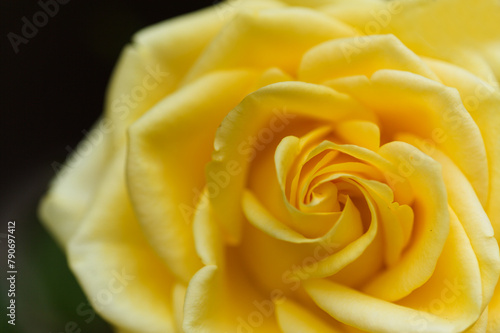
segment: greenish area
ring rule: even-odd
[[[7,323],[6,310],[2,310],[1,332],[30,333],[34,332],[39,333],[79,333],[90,332],[99,333],[112,332],[111,327],[98,316],[90,306],[86,297],[68,266],[65,255],[61,249],[43,227],[33,211],[27,215],[26,219],[16,220],[16,270],[17,268],[15,297],[16,305],[16,326]],[[5,309],[8,304],[6,278],[2,278],[2,303],[1,308]],[[1,237],[1,245],[2,253],[7,253],[6,239]],[[2,222],[2,228],[0,232],[5,234],[7,229],[6,223]]]

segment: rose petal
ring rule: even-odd
[[[337,323],[337,327],[324,321],[300,305],[288,299],[280,300],[276,305],[276,316],[282,332],[287,333],[313,333],[317,332],[334,333],[339,333],[344,332]]]
[[[339,137],[345,141],[345,143],[357,145],[375,151],[379,149],[380,143],[380,131],[379,127],[375,124],[371,122],[361,121],[346,121],[338,124],[336,128],[336,132]]]
[[[448,234],[449,226],[449,217],[447,207],[447,199],[445,186],[442,179],[440,165],[417,149],[410,145],[399,142],[392,142],[381,147],[379,154],[395,166],[411,165],[409,161],[414,158],[422,162],[404,175],[411,185],[416,200],[412,206],[415,218],[413,226],[413,238],[410,247],[406,250],[401,259],[393,266],[372,279],[362,290],[379,298],[393,301],[402,298],[421,285],[432,275]],[[426,259],[421,260],[422,256]]]
[[[446,319],[460,327],[460,332],[478,320],[484,310],[482,292],[482,287],[480,271],[476,256],[463,227],[454,212],[450,208],[450,233],[433,275],[424,285],[402,300],[398,304],[426,311]]]
[[[375,239],[377,232],[377,215],[371,223],[369,229],[363,234],[354,234],[349,228],[349,223],[361,224],[359,214],[355,206],[349,200],[341,217],[330,231],[322,237],[314,239],[308,239],[290,229],[286,229],[280,221],[276,221],[259,203],[251,201],[252,196],[246,196],[244,203],[244,209],[252,223],[252,227],[246,227],[242,243],[242,254],[248,269],[258,282],[268,288],[280,288],[288,292],[297,290],[300,286],[301,280],[319,276],[331,276],[359,260],[365,263],[365,271],[359,273],[355,276],[351,276],[351,281],[359,281],[358,277],[362,279],[380,269],[381,255],[377,248],[381,243],[381,239]],[[368,254],[366,249],[375,242],[377,243]],[[361,260],[362,254],[367,254]],[[374,265],[374,270],[370,269]]]
[[[190,71],[185,82],[189,82],[211,71],[223,69],[252,67],[257,68],[279,67],[286,72],[294,76],[304,52],[314,45],[330,39],[355,35],[355,31],[348,26],[319,12],[303,8],[279,8],[264,10],[258,12],[240,10],[237,15],[213,41]]]
[[[220,229],[214,216],[212,207],[210,203],[206,198],[208,198],[208,189],[205,187],[203,194],[204,199],[199,201],[196,211],[193,223],[193,230],[196,250],[204,265],[216,265],[220,270],[224,270],[225,266],[224,248],[224,244]]]
[[[486,309],[481,316],[476,322],[475,324],[463,332],[465,333],[482,333],[487,332],[488,320],[488,309]]]
[[[281,69],[276,67],[272,67],[263,72],[263,73],[256,84],[255,88],[253,89],[254,91],[271,84],[279,82],[289,81],[293,81],[293,78],[288,74]]]
[[[306,243],[319,245],[322,243],[334,244],[334,247],[341,248],[353,241],[362,235],[363,229],[359,213],[350,199],[347,200],[345,207],[338,220],[333,223],[329,231],[323,236],[316,238],[307,238],[288,227],[283,223],[275,218],[268,212],[251,192],[246,191],[243,196],[243,209],[248,220],[256,227],[274,238],[285,241],[299,244]]]
[[[295,203],[298,198],[297,191],[300,169],[308,157],[308,154],[303,152],[306,146],[310,145],[311,139],[313,143],[318,135],[322,135],[325,131],[320,128],[299,139],[291,136],[284,138],[280,143],[276,149],[275,159],[277,176],[281,187],[281,196],[288,213],[283,222],[306,237],[313,238],[321,236],[333,225],[335,221],[341,215],[337,212],[327,212],[315,214],[310,214],[296,208],[303,205]],[[289,175],[294,167],[298,170],[294,172],[298,175],[292,180],[291,184],[287,186]],[[291,188],[289,196],[287,199],[287,187]],[[302,157],[299,158],[300,153]]]
[[[362,77],[354,77],[331,81],[334,88],[349,94],[374,111],[380,118],[380,125],[383,142],[388,142],[393,140],[396,133],[406,132],[418,135],[432,141],[453,159],[471,182],[478,193],[486,193],[488,188],[488,166],[484,142],[478,127],[464,106],[457,91],[436,82],[411,73],[391,70],[382,70],[377,72],[369,79]]]
[[[185,332],[228,332],[250,330],[257,332],[277,332],[278,328],[274,316],[274,303],[258,292],[251,286],[238,265],[235,256],[227,266],[231,272],[226,276],[214,265],[205,266],[196,273],[188,286],[185,303],[184,322],[183,328]],[[264,304],[267,315],[256,307],[255,303]]]
[[[174,273],[186,282],[199,268],[200,262],[191,260],[195,256],[193,237],[190,224],[198,201],[202,194],[205,181],[204,176],[204,166],[210,159],[211,147],[217,126],[223,118],[246,94],[257,78],[257,74],[246,71],[230,71],[213,73],[174,93],[153,108],[130,128],[129,152],[127,164],[127,176],[133,204],[138,217],[151,243]]]
[[[328,80],[349,76],[363,75],[369,77],[378,70],[385,69],[389,69],[405,71],[421,75],[430,79],[439,80],[424,62],[393,35],[379,35],[377,36],[357,37],[336,39],[331,41],[326,42],[314,47],[305,54],[300,65],[298,77],[301,81],[316,83],[321,83]]]
[[[172,306],[176,327],[178,332],[182,332],[182,328],[184,315],[184,304],[186,292],[187,288],[183,284],[175,283],[173,289],[172,302]]]
[[[444,60],[458,65],[489,81],[493,76],[492,68],[500,79],[498,49],[498,23],[500,19],[500,4],[494,0],[484,0],[479,4],[469,0],[457,0],[431,1],[419,0],[408,2],[397,2],[375,1],[365,6],[370,10],[360,10],[358,5],[344,5],[338,6],[336,3],[322,9],[333,17],[353,26],[367,35],[392,33],[396,36],[409,48],[417,54]]]
[[[500,328],[500,284],[497,284],[497,285],[492,298],[488,306],[488,321],[487,332],[490,333],[497,332]]]
[[[118,143],[124,143],[126,130],[130,125],[162,99],[176,89],[186,73],[208,44],[232,15],[227,15],[223,18],[219,17],[215,8],[209,8],[154,25],[142,30],[133,36],[132,43],[123,50],[110,82],[105,109],[106,114],[117,129],[113,134]]]
[[[207,175],[227,172],[228,165],[237,165],[243,169],[230,178],[228,184],[215,196],[211,200],[218,221],[222,224],[227,241],[237,243],[241,236],[242,219],[240,203],[249,164],[255,157],[258,150],[249,143],[264,128],[271,128],[278,122],[285,127],[296,117],[302,117],[329,122],[334,122],[346,119],[356,119],[373,120],[372,115],[365,109],[360,108],[345,95],[339,94],[330,88],[299,82],[286,82],[275,84],[262,88],[246,97],[238,106],[229,113],[222,123],[217,132],[215,140],[215,150],[213,154],[212,161],[207,167]],[[280,137],[281,131],[274,131],[273,136]]]
[[[448,193],[448,201],[451,208],[454,212],[465,230],[478,260],[481,276],[483,292],[483,309],[487,306],[496,286],[500,272],[500,255],[497,242],[491,224],[470,184],[454,163],[443,153],[436,149],[433,152],[432,157],[441,164],[443,171],[443,177]],[[402,137],[408,142],[423,150],[423,144],[422,140],[409,136]]]
[[[420,332],[426,330],[434,332],[456,332],[453,325],[440,318],[418,311],[378,299],[342,285],[324,279],[306,281],[305,287],[308,293],[319,306],[334,318],[346,324],[366,331],[377,332],[392,332],[396,333],[403,332],[407,333]],[[415,320],[414,318],[422,318],[423,324]]]
[[[171,331],[176,327],[171,305],[173,279],[161,260],[150,246],[135,217],[128,197],[123,166],[125,161],[125,152],[121,149],[105,174],[101,188],[95,195],[95,200],[82,221],[77,233],[68,244],[69,263],[93,306],[107,321],[124,330],[132,332],[160,332]]]
[[[427,283],[401,302],[404,306],[384,301],[327,280],[313,280],[305,281],[304,287],[319,306],[335,318],[340,321],[363,330],[372,331],[395,332],[458,332],[464,330],[475,322],[481,314],[481,294],[480,277],[476,259],[471,247],[464,246],[467,242],[467,236],[456,218],[452,218],[451,230],[435,273]]]
[[[428,64],[439,76],[444,84],[457,88],[460,94],[465,106],[478,126],[485,144],[486,149],[487,161],[489,168],[489,186],[488,190],[481,188],[475,188],[477,195],[487,212],[495,231],[496,235],[500,235],[500,210],[497,203],[500,201],[500,149],[497,148],[500,141],[500,117],[498,117],[498,106],[500,103],[500,93],[497,85],[496,87],[479,79],[466,71],[456,66],[443,62],[427,60]]]
[[[42,221],[56,238],[59,243],[65,248],[81,226],[84,217],[94,201],[96,193],[100,190],[102,182],[111,162],[116,156],[112,149],[112,141],[102,127],[106,120],[99,120],[85,139],[81,142],[65,163],[64,167],[52,182],[50,189],[43,199],[39,207],[39,213]]]

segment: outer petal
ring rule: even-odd
[[[357,37],[336,39],[326,42],[314,47],[305,54],[300,65],[298,78],[303,81],[310,82],[319,83],[336,78],[348,76],[363,75],[369,77],[375,72],[382,69],[390,69],[406,71],[424,76],[431,79],[438,80],[438,78],[422,60],[417,55],[407,48],[397,38],[392,35],[375,35],[377,36]]]
[[[116,129],[114,133],[115,140],[120,143],[124,143],[126,128],[164,97],[176,89],[180,81],[206,46],[220,30],[223,25],[232,15],[222,18],[218,16],[214,7],[203,10],[160,23],[138,32],[133,38],[133,43],[125,48],[116,67],[108,90],[105,110]]]
[[[280,8],[260,11],[240,11],[237,16],[214,40],[190,71],[186,79],[186,83],[208,72],[222,69],[248,67],[264,68],[277,66],[291,74],[295,74],[303,53],[312,46],[330,39],[355,35],[355,31],[346,25],[319,12],[303,8]]]
[[[456,66],[443,62],[427,59],[428,64],[439,76],[445,85],[457,88],[463,101],[465,106],[478,126],[485,144],[487,157],[487,161],[489,168],[489,187],[486,201],[484,195],[479,195],[481,202],[485,208],[495,231],[498,240],[500,240],[500,209],[497,208],[500,201],[500,115],[499,111],[500,105],[500,90],[496,87],[483,81],[466,71]]]
[[[95,199],[95,195],[100,188],[109,164],[115,158],[108,128],[105,124],[109,124],[109,120],[99,120],[88,135],[78,146],[75,152],[67,160],[64,167],[53,181],[50,190],[43,199],[39,207],[39,213],[43,222],[64,248],[82,225],[82,221]]]
[[[199,267],[200,263],[196,258],[190,224],[198,201],[201,197],[205,181],[204,176],[204,166],[210,160],[211,145],[218,125],[224,117],[251,89],[257,78],[256,73],[241,70],[212,73],[175,92],[156,106],[130,128],[130,138],[127,171],[128,181],[135,210],[149,240],[174,273],[187,282]]]
[[[482,207],[470,184],[451,159],[437,149],[428,152],[434,159],[440,163],[443,169],[443,178],[447,189],[449,205],[466,232],[478,261],[481,274],[481,280],[483,300],[483,309],[487,307],[496,286],[500,272],[500,255],[497,242],[494,236],[494,232],[489,219]],[[407,136],[401,136],[408,142],[425,151],[425,143],[421,140]]]
[[[371,5],[365,6],[366,10],[359,10],[359,6],[349,6],[333,4],[323,9],[334,17],[354,26],[365,35],[391,33],[398,37],[403,43],[417,54],[444,60],[458,65],[467,69],[488,82],[495,81],[500,78],[500,46],[498,28],[498,23],[500,19],[500,4],[494,0],[484,0],[479,3],[473,0],[455,0],[433,1],[420,0],[416,1],[373,1]]]
[[[125,48],[115,69],[107,94],[105,110],[106,114],[117,129],[114,133],[115,140],[120,143],[124,142],[126,129],[135,121],[163,98],[178,89],[186,74],[190,70],[207,47],[221,30],[240,10],[253,10],[274,7],[282,5],[271,1],[255,1],[243,1],[235,7],[227,6],[223,8],[214,6],[153,25],[142,30],[133,36],[132,44]]]
[[[175,323],[171,305],[173,279],[161,260],[149,245],[136,220],[126,191],[124,170],[125,152],[121,149],[105,174],[102,186],[95,196],[95,200],[82,222],[80,228],[68,245],[68,252],[70,265],[78,278],[94,308],[107,320],[116,326],[129,332],[162,332],[175,330]]]

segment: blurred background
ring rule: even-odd
[[[217,3],[213,0],[199,1],[120,0],[94,1],[59,0],[59,10],[51,17],[38,14],[45,4],[56,0],[7,0],[0,2],[1,49],[0,56],[1,173],[0,194],[0,264],[1,288],[0,332],[45,332],[49,333],[112,332],[111,328],[91,310],[87,300],[69,269],[63,252],[40,224],[36,214],[37,203],[55,174],[52,164],[63,162],[102,112],[105,90],[113,68],[124,45],[129,42],[132,34],[143,27]],[[7,308],[7,222],[16,220],[16,326],[8,325]],[[31,31],[23,26],[37,19],[40,26]]]

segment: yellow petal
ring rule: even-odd
[[[298,6],[303,7],[316,8],[330,4],[331,4],[332,0],[279,0],[283,3],[285,3],[290,6]]]
[[[237,331],[268,332],[277,332],[278,329],[274,315],[274,304],[271,296],[267,296],[256,291],[249,283],[248,279],[240,269],[237,257],[233,257],[227,267],[231,268],[228,275],[224,274],[214,265],[205,266],[196,273],[188,286],[185,303],[184,322],[183,328],[186,333],[197,332],[233,332]]]
[[[391,70],[382,70],[377,72],[369,79],[362,77],[353,77],[331,82],[335,89],[348,93],[365,105],[373,109],[380,118],[380,125],[382,136],[382,142],[388,142],[394,140],[394,135],[403,132],[411,133],[432,141],[454,160],[470,181],[478,193],[488,192],[488,166],[485,145],[478,127],[464,106],[457,91],[436,82],[411,73]]]
[[[263,72],[262,76],[259,79],[256,85],[253,90],[256,90],[268,85],[271,84],[279,82],[288,81],[293,81],[293,78],[287,73],[286,73],[281,69],[277,67],[272,67]]]
[[[392,267],[398,262],[411,236],[414,215],[412,209],[406,205],[400,205],[396,202],[393,202],[393,195],[392,191],[388,186],[384,186],[385,184],[374,181],[365,180],[355,177],[351,178],[365,188],[375,202],[379,216],[379,220],[381,224],[381,232],[384,234],[385,260],[387,267]]]
[[[186,293],[184,317],[183,330],[186,332],[200,332],[204,326],[206,332],[219,330],[221,332],[224,328],[224,322],[222,318],[224,314],[218,309],[226,296],[221,294],[220,290],[223,288],[220,276],[217,273],[217,266],[211,265],[202,268],[195,274],[190,282]]]
[[[172,306],[177,332],[182,332],[182,328],[184,315],[184,302],[187,288],[183,284],[175,283],[172,292]]]
[[[208,7],[208,8],[167,20],[148,27],[136,33],[133,37],[133,43],[139,46],[143,54],[167,66],[169,72],[176,71],[175,77],[179,78],[183,76],[203,50],[233,15],[227,15],[224,17],[220,17],[217,12],[216,8]],[[184,42],[189,39],[189,43]]]
[[[332,16],[355,27],[364,34],[368,35],[392,33],[410,49],[420,55],[431,57],[451,62],[467,69],[485,80],[489,80],[494,74],[500,79],[498,35],[498,23],[500,19],[500,6],[496,0],[485,0],[480,3],[470,0],[459,0],[431,1],[420,0],[407,2],[396,2],[376,1],[360,10],[360,6],[342,6],[344,10],[340,11],[335,4],[323,9]]]
[[[229,242],[237,243],[241,236],[242,215],[239,207],[249,164],[256,157],[258,150],[252,144],[262,129],[269,129],[274,139],[281,138],[286,127],[292,124],[293,120],[306,117],[316,121],[334,122],[346,119],[361,119],[373,121],[373,117],[369,111],[362,108],[348,97],[327,87],[299,82],[284,82],[267,86],[249,95],[234,109],[227,116],[222,123],[217,132],[215,140],[215,150],[213,154],[212,161],[207,168],[207,175],[227,172],[227,168],[233,165],[241,167],[241,171],[231,177],[227,185],[211,200],[218,221],[224,225],[225,237]]]
[[[323,279],[321,280],[311,280],[305,282],[305,288],[316,304],[333,317],[341,322],[368,332],[392,332],[419,333],[424,331],[433,332],[458,332],[453,323],[448,322],[444,319],[415,310],[381,300],[342,285]]]
[[[250,202],[251,196],[247,196],[243,203],[246,214],[252,222],[245,229],[241,245],[241,250],[247,270],[258,283],[270,289],[279,287],[288,293],[298,290],[302,280],[317,276],[329,276],[336,273],[357,260],[374,241],[377,231],[376,215],[367,232],[361,236],[361,229],[358,234],[353,235],[353,231],[349,230],[350,223],[361,225],[359,213],[354,205],[349,200],[340,219],[330,231],[322,237],[314,239],[309,239],[290,230],[285,229],[280,221],[276,221],[258,202]],[[377,257],[380,253],[373,247],[368,260],[370,268],[373,262],[379,268]],[[372,269],[369,273],[375,273]]]
[[[374,239],[356,259],[348,264],[332,276],[327,278],[330,280],[348,287],[359,289],[368,282],[385,267],[384,259],[384,241],[382,233],[378,232]]]
[[[52,182],[49,191],[43,198],[39,208],[39,214],[41,219],[64,249],[81,226],[82,220],[91,206],[96,194],[99,190],[110,163],[115,157],[115,153],[112,149],[112,141],[108,130],[109,119],[106,118],[97,122],[84,140],[78,146],[65,163],[63,168]]]
[[[432,61],[427,59],[428,64],[439,76],[444,84],[457,88],[460,94],[465,106],[478,126],[484,141],[486,149],[487,161],[489,169],[489,187],[487,190],[482,188],[475,188],[476,193],[486,210],[497,235],[497,240],[500,233],[500,211],[497,206],[500,199],[500,150],[497,148],[500,141],[500,117],[498,114],[498,105],[500,105],[500,91],[490,82],[483,81],[459,67],[444,62]]]
[[[359,213],[350,199],[348,199],[345,208],[336,222],[332,224],[331,228],[324,236],[316,238],[307,238],[290,228],[282,222],[277,220],[267,211],[251,192],[246,191],[243,196],[243,209],[248,220],[256,227],[274,238],[297,244],[306,243],[316,244],[318,245],[322,243],[335,244],[335,248],[341,248],[358,238],[362,233],[362,226]]]
[[[380,143],[380,131],[379,127],[375,124],[371,122],[361,121],[347,121],[337,124],[336,131],[337,135],[347,143],[356,145],[370,149],[375,151],[379,149]]]
[[[122,148],[104,175],[102,186],[96,194],[93,203],[82,221],[78,231],[68,244],[69,263],[95,310],[112,324],[130,332],[162,332],[175,330],[175,322],[171,303],[173,278],[161,260],[148,243],[135,217],[128,197],[124,173],[125,153]]]
[[[215,8],[208,8],[145,28],[133,36],[132,43],[123,50],[119,61],[114,71],[107,94],[105,111],[117,130],[112,134],[118,143],[124,143],[126,130],[131,124],[163,98],[167,96],[178,87],[179,83],[208,44],[232,15],[228,15],[223,18],[219,17]]]
[[[313,333],[317,332],[334,333],[339,333],[343,332],[340,328],[325,322],[303,307],[296,303],[288,299],[284,299],[276,304],[276,316],[282,332],[287,333]]]
[[[403,214],[401,210],[409,210],[411,214],[411,209],[408,207],[404,208],[393,202],[394,198],[393,192],[387,185],[375,180],[376,178],[367,180],[352,174],[346,169],[346,173],[338,172],[327,174],[321,177],[321,182],[327,182],[345,178],[347,180],[357,187],[361,186],[369,193],[369,197],[374,200],[377,211],[380,216],[380,221],[383,226],[382,230],[386,233],[386,259],[390,262],[395,262],[406,244],[404,240],[408,241],[412,222],[404,222],[405,228],[402,227],[398,218],[409,214]],[[343,152],[353,151],[358,153],[358,156],[367,155],[371,157],[367,160],[378,158],[373,153],[364,151],[359,147],[354,148],[353,146],[346,145],[341,148]],[[339,146],[328,141],[324,141],[310,153],[313,155],[325,149],[337,150]],[[334,165],[331,166],[328,170],[334,170]],[[409,216],[412,221],[412,215]],[[402,234],[405,229],[405,235]],[[373,172],[368,173],[373,175]]]
[[[315,214],[310,214],[303,210],[297,208],[302,208],[303,204],[302,200],[297,193],[298,187],[302,187],[299,183],[299,179],[301,175],[301,170],[308,157],[307,151],[313,149],[314,141],[321,137],[325,132],[324,128],[320,128],[311,132],[300,139],[290,136],[283,139],[276,148],[275,159],[277,176],[281,187],[281,196],[288,213],[283,222],[298,232],[307,237],[314,238],[321,236],[333,225],[340,215],[338,212],[332,212],[328,211]],[[296,175],[289,186],[287,184],[294,172]],[[301,203],[296,203],[298,199]]]
[[[481,273],[483,302],[483,309],[487,306],[496,286],[500,272],[500,255],[497,242],[494,237],[494,233],[489,220],[482,207],[470,184],[454,163],[444,154],[435,148],[432,152],[432,157],[441,164],[443,171],[443,177],[448,193],[448,202],[465,230],[476,255]],[[406,141],[421,149],[425,147],[422,141],[410,136],[403,136]]]
[[[317,263],[314,270],[310,273],[308,277],[324,277],[333,275],[337,273],[348,265],[352,263],[362,255],[375,238],[379,227],[379,223],[375,207],[372,201],[368,200],[367,202],[369,207],[372,218],[370,222],[368,230],[360,237],[356,239],[340,250]],[[354,217],[355,224],[360,223],[356,220],[356,216],[359,221],[359,217],[352,213],[345,216],[348,221]],[[361,189],[365,196],[369,195],[362,189]]]
[[[486,309],[478,320],[475,324],[463,332],[465,333],[483,333],[487,332],[488,318],[488,309]]]
[[[210,202],[205,198],[208,198],[208,191],[206,186],[203,192],[203,198],[197,205],[193,223],[193,231],[196,249],[196,250],[204,265],[216,265],[220,270],[224,270],[225,263],[224,250],[224,244],[220,229],[214,216]]]
[[[406,47],[393,35],[378,35],[380,36],[357,37],[338,39],[326,42],[314,47],[305,54],[302,60],[299,71],[298,78],[303,81],[317,83],[321,83],[328,80],[348,76],[363,75],[369,77],[378,70],[383,69],[391,69],[411,72],[431,79],[438,80],[438,78],[418,56]]]
[[[196,81],[171,95],[153,108],[130,128],[129,152],[127,163],[127,178],[133,204],[139,220],[153,246],[175,274],[186,282],[200,268],[200,261],[191,259],[196,257],[190,224],[199,200],[203,200],[203,189],[205,185],[204,166],[210,159],[213,139],[218,125],[227,113],[246,95],[256,79],[257,74],[246,71],[230,71],[213,73]],[[217,180],[210,179],[211,186],[218,188]]]
[[[329,224],[334,226],[324,237],[316,238],[334,242],[340,249],[351,241],[354,242],[338,252],[319,262],[314,262],[315,267],[306,277],[323,277],[333,275],[359,258],[372,242],[376,234],[378,222],[382,224],[382,231],[386,233],[386,256],[391,263],[395,263],[403,248],[409,240],[412,227],[412,218],[411,209],[392,204],[394,198],[390,189],[377,182],[364,180],[354,176],[338,174],[332,177],[347,177],[357,184],[363,184],[361,189],[368,201],[372,221],[366,234],[360,237],[363,228],[358,215],[349,212],[349,203],[345,209],[338,221],[331,220]],[[273,238],[295,243],[314,242],[317,240],[304,238],[292,228],[288,227],[286,222],[278,220],[259,203],[252,194],[248,193],[243,200],[243,209],[250,222]],[[337,145],[325,141],[312,151],[322,151],[326,148],[330,147],[365,161],[376,166],[385,171],[395,172],[396,166],[390,167],[390,163],[371,151],[354,146],[344,145]],[[418,274],[416,280],[403,288],[407,294],[421,283],[432,272],[435,262],[431,260],[423,265],[428,265],[424,270],[419,268],[419,264],[408,262],[405,267],[412,266]],[[355,226],[360,226],[358,232],[350,236],[341,231],[345,221],[353,221]],[[282,149],[285,153],[284,148],[289,141],[292,149],[295,144],[299,144],[299,139],[292,137],[286,137],[278,147],[277,157]],[[436,252],[432,255],[436,259],[446,236],[446,232],[441,236],[441,241],[434,243]],[[393,284],[397,286],[400,282],[396,276],[393,281],[388,282],[383,292],[393,292]],[[401,273],[405,268],[399,267],[390,273],[386,272],[387,276],[393,276]],[[302,224],[306,226],[313,214],[304,214]],[[277,267],[276,263],[263,270],[267,272]],[[445,227],[448,223],[437,218],[438,223]],[[287,154],[283,154],[283,158],[277,158],[277,162],[286,160]],[[278,250],[268,248],[267,252],[276,254]],[[292,163],[293,158],[287,162],[280,162],[279,165],[284,166],[288,163]],[[436,167],[436,163],[430,163],[429,171]],[[274,257],[264,259],[266,261],[275,262]],[[263,240],[254,240],[255,243],[264,244]],[[287,173],[278,171],[278,176]],[[258,264],[253,269],[259,271]],[[438,184],[431,186],[437,186],[440,181],[432,180]],[[401,297],[406,294],[400,294],[396,297]],[[286,200],[286,196],[282,195],[282,199]],[[250,257],[249,261],[254,262]],[[302,256],[306,255],[302,251]]]
[[[398,304],[418,309],[448,320],[459,327],[461,331],[475,323],[484,311],[483,302],[481,277],[477,259],[468,237],[454,212],[450,210],[450,233],[435,270],[429,280],[421,287],[404,299],[398,302]]]
[[[481,306],[481,289],[480,276],[476,258],[465,233],[455,216],[453,215],[450,233],[435,271],[432,276],[424,285],[409,296],[397,304],[387,302],[367,295],[355,290],[324,280],[309,280],[304,283],[304,287],[319,306],[336,319],[340,321],[363,330],[380,332],[461,332],[476,322],[482,313]]]
[[[492,298],[488,306],[488,319],[487,332],[490,333],[498,332],[500,329],[500,284],[497,285]]]
[[[449,219],[446,190],[442,178],[440,165],[417,149],[407,144],[399,142],[392,142],[381,147],[379,154],[395,166],[412,166],[411,172],[406,173],[405,176],[411,185],[415,197],[415,201],[412,206],[414,212],[413,237],[412,242],[399,261],[393,266],[372,279],[362,290],[380,298],[393,301],[402,298],[421,285],[432,275],[446,240],[449,229]],[[421,161],[418,166],[414,166],[409,162],[413,159]],[[425,256],[425,260],[420,259]]]
[[[326,40],[354,35],[354,31],[348,26],[319,12],[303,8],[277,8],[259,11],[241,10],[238,14],[212,42],[191,70],[186,79],[186,83],[210,71],[223,69],[249,67],[260,68],[279,67],[288,73],[295,75],[299,63],[304,52],[313,46]]]

